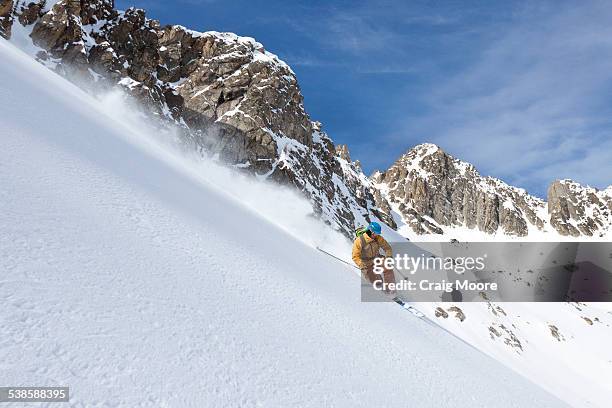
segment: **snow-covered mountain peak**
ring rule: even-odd
[[[288,64],[287,64],[276,55],[266,50],[263,44],[248,36],[240,36],[234,33],[228,32],[208,31],[200,33],[192,30],[188,31],[195,36],[210,36],[229,44],[233,43],[246,46],[249,54],[252,56],[252,60],[270,64],[277,67],[287,70],[293,77],[290,79],[295,80],[295,74]]]
[[[418,155],[423,156],[429,155],[434,153],[440,150],[442,150],[438,145],[431,143],[422,143],[417,145],[416,145],[410,149],[407,153],[413,152]]]
[[[468,173],[479,176],[474,167],[469,163],[458,159],[445,152],[440,146],[430,143],[422,143],[413,147],[400,157],[393,166],[397,165],[406,167],[408,169],[426,171],[433,170],[431,171],[445,172],[453,178],[456,174],[465,175]],[[438,167],[440,163],[445,163],[445,167]]]
[[[608,236],[612,222],[612,186],[601,191],[588,186],[583,186],[571,179],[558,180],[552,183],[548,191],[548,202],[527,193],[524,189],[515,187],[497,178],[481,175],[472,164],[453,157],[436,145],[425,143],[411,148],[403,155],[385,172],[376,172],[370,179],[395,212],[403,235],[412,238],[419,235],[438,234],[455,237],[472,237],[478,239],[493,235],[501,239],[513,238],[546,239],[563,239],[567,236],[601,238]]]
[[[372,180],[390,203],[395,212],[401,217],[405,234],[443,234],[447,228],[465,227],[491,234],[499,233],[510,236],[526,236],[530,229],[541,227],[544,223],[538,214],[544,205],[542,201],[527,194],[524,190],[515,188],[496,178],[481,176],[473,165],[450,155],[436,145],[427,143],[415,146],[399,158],[387,171],[378,173]]]

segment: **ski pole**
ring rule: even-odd
[[[324,250],[317,246],[316,249],[325,254],[335,259],[348,265],[357,269],[361,269],[356,266]]]

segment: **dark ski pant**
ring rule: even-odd
[[[394,273],[392,269],[385,269],[382,275],[374,273],[374,265],[375,264],[371,263],[361,270],[363,278],[372,284],[376,281],[379,281],[384,279],[384,283],[395,283]]]

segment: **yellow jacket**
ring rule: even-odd
[[[352,251],[352,258],[356,265],[361,269],[368,267],[373,264],[373,258],[380,255],[380,249],[384,249],[385,256],[390,257],[392,256],[392,249],[388,242],[380,235],[376,235],[375,237],[371,237],[364,233],[363,235],[355,239]],[[362,244],[362,236],[365,245],[365,248]]]

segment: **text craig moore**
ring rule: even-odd
[[[495,282],[473,282],[466,279],[464,280],[456,280],[452,282],[444,280],[438,281],[421,280],[418,282],[401,279],[399,282],[385,282],[381,279],[373,282],[372,285],[375,290],[380,291],[418,291],[441,291],[450,293],[456,290],[483,291],[498,291],[498,284]]]

